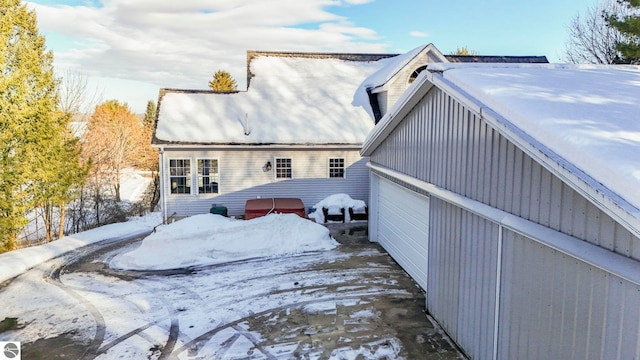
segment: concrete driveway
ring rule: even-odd
[[[86,247],[44,264],[4,284],[0,289],[0,303],[4,305],[0,317],[0,341],[22,341],[23,359],[383,359],[459,359],[464,358],[424,311],[425,297],[417,286],[379,246],[368,241],[364,222],[349,225],[333,224],[328,226],[341,245],[334,250],[277,258],[260,258],[216,265],[164,271],[115,271],[106,265],[112,257],[139,245],[140,239],[114,243],[100,243]],[[35,286],[39,287],[39,297],[34,299],[21,298],[22,290]]]

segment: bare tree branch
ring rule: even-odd
[[[626,16],[627,8],[621,5],[615,0],[604,0],[604,1],[587,9],[584,15],[577,14],[572,20],[569,26],[570,39],[567,44],[566,51],[565,60],[572,63],[611,64],[616,63],[620,58],[620,54],[615,45],[626,38],[618,30],[608,25],[607,21],[607,17],[614,14],[622,16]]]
[[[59,110],[66,114],[88,113],[97,105],[102,101],[102,93],[97,86],[91,89],[88,82],[88,77],[83,73],[77,72],[66,68],[60,79],[59,92]]]

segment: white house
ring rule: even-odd
[[[367,199],[369,192],[368,171],[359,151],[366,136],[373,129],[375,122],[400,96],[427,63],[472,61],[547,62],[545,57],[445,56],[429,43],[402,55],[392,54],[304,53],[248,51],[247,56],[247,91],[217,93],[209,91],[162,89],[159,96],[156,127],[152,144],[160,151],[161,203],[165,218],[172,215],[185,216],[206,212],[214,204],[227,207],[230,215],[242,215],[246,200],[258,197],[299,197],[308,208],[332,193],[345,193],[356,199]]]
[[[382,54],[329,54],[260,52],[250,51],[248,55],[248,90],[233,93],[163,89],[159,95],[156,127],[152,143],[160,152],[161,202],[165,218],[172,215],[185,216],[208,212],[212,204],[228,207],[229,215],[242,215],[246,200],[259,197],[300,197],[306,206],[311,206],[330,194],[345,193],[356,199],[366,199],[368,195],[368,171],[359,151],[364,139],[374,126],[367,97],[358,97],[356,91],[363,79],[383,66],[381,60],[393,56]]]
[[[367,137],[361,155],[370,158],[371,193],[369,201],[370,237],[388,250],[426,292],[426,308],[462,348],[474,359],[640,359],[640,184],[640,67],[622,66],[518,65],[502,64],[429,64]]]

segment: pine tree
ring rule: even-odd
[[[80,148],[78,139],[74,137],[69,126],[69,115],[60,112],[55,115],[62,119],[57,123],[58,128],[52,131],[58,136],[52,136],[44,146],[46,150],[38,160],[38,171],[33,178],[34,188],[34,198],[38,203],[38,207],[42,210],[44,217],[46,241],[51,242],[56,234],[58,238],[64,235],[65,211],[67,203],[76,198],[86,178],[90,166],[80,162]],[[56,208],[58,216],[57,230],[55,227],[54,216]]]
[[[56,84],[53,69],[53,54],[45,49],[45,37],[39,34],[35,12],[30,10],[19,0],[0,0],[0,252],[14,249],[17,245],[18,234],[27,222],[26,215],[29,210],[33,209],[41,199],[36,196],[37,191],[35,179],[43,178],[41,167],[46,161],[47,153],[51,144],[56,142],[57,131],[61,128],[61,120],[54,116],[58,100]]]
[[[612,15],[607,18],[609,24],[625,36],[625,40],[617,43],[616,46],[617,50],[621,53],[622,58],[620,62],[625,63],[631,63],[635,64],[640,63],[640,0],[620,0],[623,4],[627,6],[631,15],[621,16]]]
[[[154,125],[155,120],[156,116],[156,106],[154,101],[153,100],[149,100],[147,104],[146,111],[145,113],[143,122],[145,127],[150,127],[151,129]]]
[[[213,78],[208,84],[210,88],[214,91],[219,92],[231,92],[237,90],[237,86],[236,81],[232,78],[231,74],[223,70],[218,70],[213,76]]]

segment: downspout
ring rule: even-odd
[[[366,90],[372,110],[374,118],[374,123],[376,124],[381,120],[382,116],[377,95],[373,93],[371,88],[367,88]]]
[[[167,203],[165,191],[165,180],[164,157],[164,147],[159,147],[159,162],[160,190],[160,194],[162,207],[162,211],[163,223],[166,223],[167,219]]]

